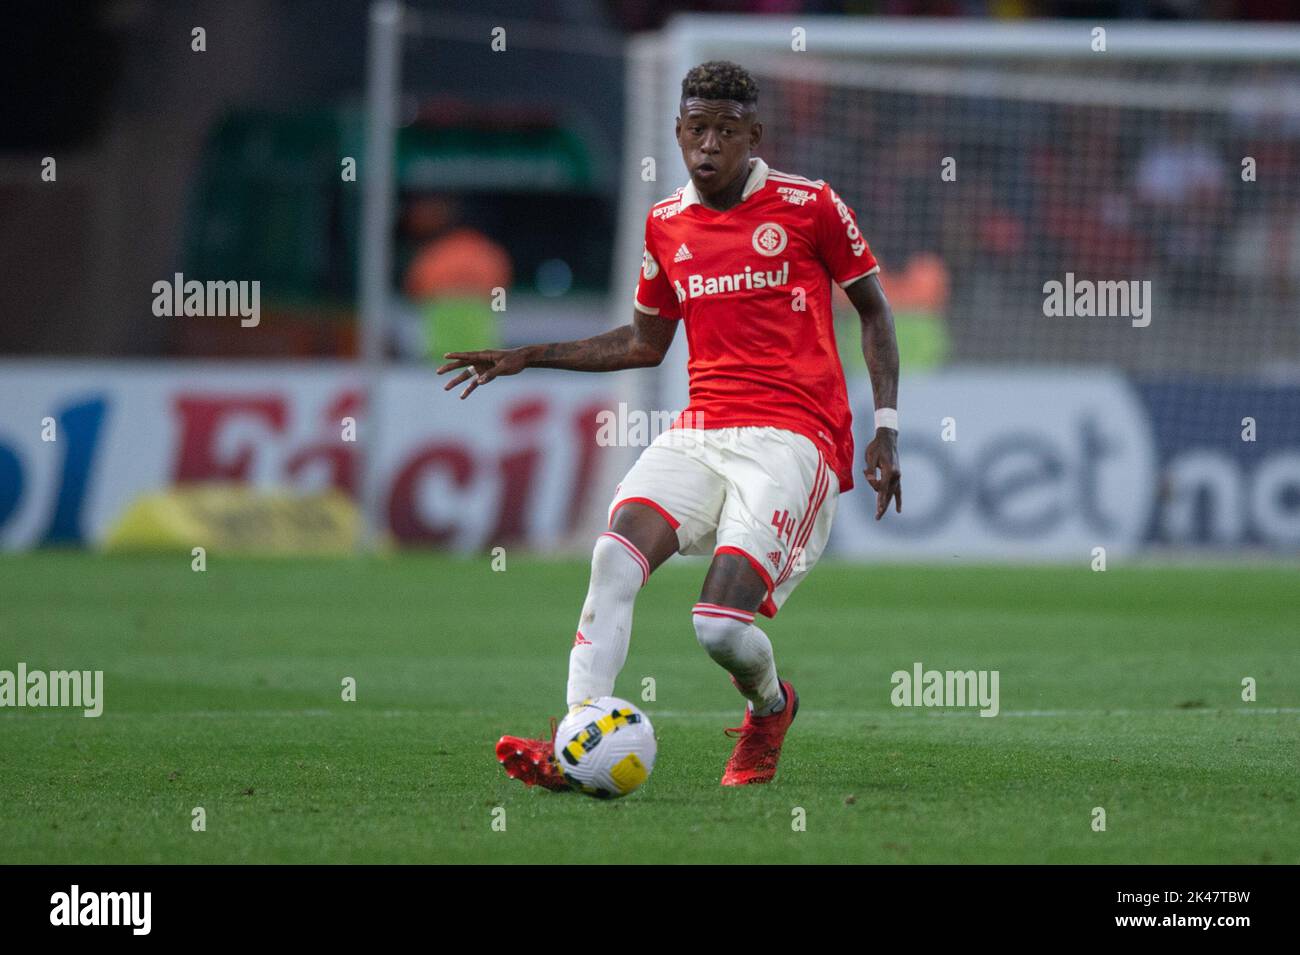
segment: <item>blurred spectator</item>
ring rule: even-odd
[[[1135,193],[1146,218],[1146,226],[1164,270],[1174,280],[1169,287],[1177,294],[1184,290],[1190,295],[1202,285],[1197,279],[1213,270],[1221,241],[1229,178],[1228,167],[1213,147],[1198,135],[1193,114],[1175,114],[1164,137],[1151,143],[1139,159],[1134,180]]]
[[[1141,267],[1148,253],[1134,221],[1132,201],[1124,186],[1121,137],[1115,126],[1119,113],[1113,110],[1085,110],[1076,108],[1067,113],[1063,133],[1035,148],[1030,165],[1037,216],[1035,220],[1056,258],[1054,271],[1067,271],[1104,278],[1120,278]]]
[[[919,253],[912,256],[900,272],[881,272],[881,281],[894,313],[901,365],[910,370],[935,367],[944,364],[952,350],[946,324],[950,278],[942,257],[933,253]]]
[[[1293,298],[1300,287],[1300,198],[1291,190],[1277,190],[1261,210],[1246,217],[1231,240],[1228,252],[1229,267],[1234,277],[1250,290],[1287,299]]]
[[[1300,81],[1295,77],[1274,67],[1258,66],[1253,73],[1238,83],[1232,91],[1230,108],[1233,125],[1238,133],[1252,134],[1300,140]]]
[[[1227,180],[1227,166],[1208,143],[1196,140],[1189,120],[1180,120],[1173,126],[1169,139],[1151,144],[1139,162],[1135,182],[1138,198],[1154,206],[1169,208],[1216,202],[1221,199]]]
[[[501,336],[493,303],[494,290],[508,288],[512,280],[512,264],[505,249],[477,230],[457,224],[458,211],[453,201],[435,197],[416,200],[406,210],[406,224],[413,236],[423,240],[406,269],[403,285],[406,296],[422,305],[424,334],[421,351],[438,362],[445,352],[484,349],[500,347]]]

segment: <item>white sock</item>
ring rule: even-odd
[[[628,651],[635,598],[649,576],[649,564],[640,551],[625,538],[612,532],[606,532],[599,537],[594,547],[589,588],[570,655],[567,701],[570,708],[586,699],[612,695],[616,678],[625,663]]]
[[[747,699],[756,716],[765,716],[783,710],[785,701],[776,671],[771,643],[766,634],[753,623],[753,613],[706,603],[698,603],[693,610],[693,620],[698,641],[715,661],[732,675],[740,691]]]

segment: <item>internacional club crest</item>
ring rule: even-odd
[[[781,253],[787,246],[787,234],[780,224],[770,222],[759,225],[753,233],[752,242],[754,250],[765,256],[775,256]]]

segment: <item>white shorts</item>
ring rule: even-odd
[[[609,513],[610,524],[619,505],[635,501],[656,509],[676,531],[680,553],[691,555],[735,553],[745,557],[767,584],[768,592],[759,612],[771,618],[820,557],[828,540],[839,496],[839,481],[815,443],[799,434],[770,426],[711,429],[667,429],[646,448],[617,489]]]

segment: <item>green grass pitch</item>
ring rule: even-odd
[[[104,714],[91,720],[70,709],[0,709],[0,862],[422,862],[896,862],[1201,863],[1300,862],[1300,589],[1295,567],[1085,567],[818,567],[767,629],[803,701],[773,785],[724,790],[717,784],[731,744],[720,732],[741,719],[740,697],[695,642],[689,614],[705,567],[676,560],[656,574],[638,602],[631,653],[615,692],[644,706],[659,736],[659,765],[643,789],[614,803],[527,789],[503,776],[491,749],[502,732],[540,734],[562,709],[568,652],[586,585],[586,563],[511,556],[503,573],[488,561],[418,555],[350,560],[252,560],[209,555],[206,573],[192,572],[188,556],[118,558],[53,552],[0,558],[0,668],[105,670]],[[997,669],[1002,714],[892,707],[890,674],[918,662],[935,669]],[[340,699],[344,677],[356,679],[357,702]],[[1244,677],[1257,680],[1258,701],[1241,699]],[[191,831],[193,808],[206,811],[206,832]],[[1106,810],[1106,831],[1092,831],[1094,806]],[[655,701],[641,703],[645,677],[655,679]]]

